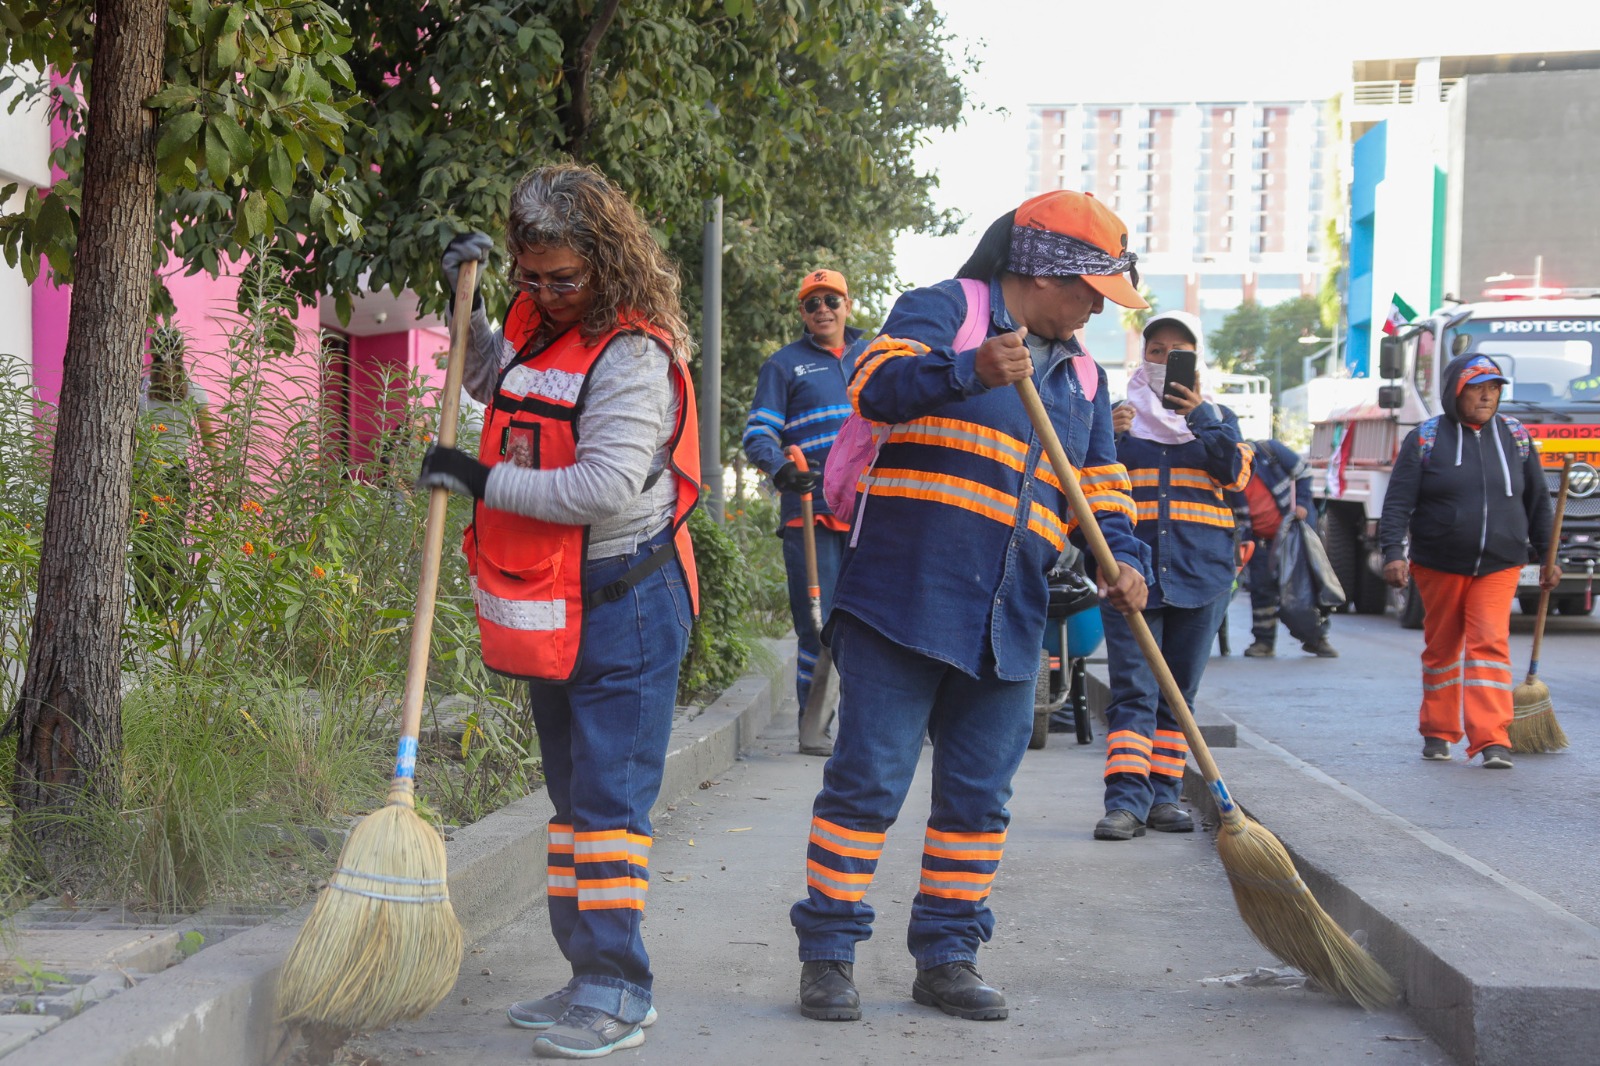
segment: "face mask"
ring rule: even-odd
[[[1146,361],[1144,367],[1151,390],[1158,396],[1163,395],[1166,373],[1166,365]]]

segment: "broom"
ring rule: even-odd
[[[1537,676],[1541,648],[1551,591],[1541,588],[1529,667],[1526,679],[1514,689],[1514,717],[1507,729],[1512,749],[1517,752],[1542,753],[1558,751],[1569,747],[1569,741],[1555,716],[1548,688]],[[1555,516],[1546,558],[1548,562],[1556,562],[1570,479],[1572,456],[1567,454],[1564,458]]]
[[[1242,918],[1258,941],[1273,954],[1300,969],[1331,992],[1371,1010],[1392,1004],[1398,996],[1390,976],[1325,913],[1298,875],[1287,851],[1267,829],[1243,814],[1227,790],[1183,696],[1141,612],[1134,611],[1125,616],[1215,798],[1222,821],[1216,843]],[[1109,583],[1115,581],[1119,568],[1084,495],[1075,470],[1066,455],[1032,380],[1024,377],[1015,384],[1094,557]]]
[[[372,1031],[428,1013],[450,993],[463,958],[463,935],[449,902],[445,849],[439,834],[415,813],[414,773],[449,490],[431,489],[403,703],[397,762],[385,805],[359,822],[347,839],[334,872],[285,960],[279,983],[278,1012],[283,1022],[348,1031]],[[456,291],[451,346],[441,405],[438,445],[454,447],[465,350],[476,283],[477,261],[461,265]]]

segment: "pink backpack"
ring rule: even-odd
[[[862,476],[876,461],[880,450],[892,430],[892,425],[872,422],[853,412],[843,423],[829,452],[824,469],[823,494],[835,516],[855,512],[851,526],[858,526],[865,503],[865,493],[857,505],[857,488]],[[967,314],[951,345],[957,352],[979,347],[986,338],[990,321],[989,284],[983,281],[959,278],[967,303]],[[1086,353],[1074,359],[1074,369],[1087,398],[1093,400],[1098,388],[1098,373],[1092,357]]]

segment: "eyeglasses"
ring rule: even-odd
[[[836,294],[828,294],[824,296],[812,296],[805,300],[802,306],[805,313],[810,314],[817,312],[824,303],[830,310],[838,310],[842,305],[844,298]]]
[[[541,282],[527,278],[519,272],[514,272],[509,281],[516,290],[537,297],[542,291],[557,298],[570,296],[583,289],[587,282],[586,277],[571,281]]]

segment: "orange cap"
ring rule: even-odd
[[[818,290],[829,290],[848,297],[848,289],[845,278],[840,272],[826,269],[819,269],[806,274],[799,287],[797,298],[802,301],[811,293]]]
[[[1087,242],[1114,258],[1127,255],[1127,228],[1117,216],[1090,193],[1056,189],[1027,200],[1017,208],[1014,218],[1015,226],[1039,228]],[[1138,309],[1150,306],[1130,282],[1126,271],[1108,274],[1079,273],[1084,282],[1109,299],[1125,307]]]

